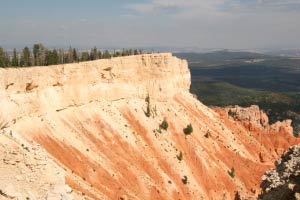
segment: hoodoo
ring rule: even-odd
[[[168,53],[161,54],[148,54],[45,67],[12,68],[0,69],[0,198],[9,199],[42,199],[46,198],[60,199],[118,199],[122,200],[147,199],[233,199],[238,196],[242,198],[255,199],[260,192],[261,177],[265,171],[274,167],[273,162],[290,146],[299,142],[292,134],[289,122],[277,123],[275,127],[268,124],[267,116],[256,107],[244,108],[210,108],[204,105],[189,92],[191,80],[187,62],[177,58]],[[189,134],[185,134],[185,127],[189,127]],[[34,178],[38,173],[40,178]]]

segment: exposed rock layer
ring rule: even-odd
[[[257,123],[257,119],[236,119],[228,116],[228,111],[219,108],[211,109],[202,104],[189,93],[190,75],[186,61],[174,57],[170,54],[153,54],[118,58],[57,66],[24,68],[20,69],[0,69],[0,117],[6,131],[10,131],[32,144],[38,143],[47,151],[49,156],[65,171],[66,183],[83,198],[104,199],[233,199],[237,190],[242,197],[253,198],[258,194],[260,178],[265,171],[273,166],[273,162],[283,150],[298,142],[286,128],[278,132],[271,129],[262,127]],[[182,131],[188,124],[192,124],[194,131],[187,137]],[[150,117],[146,117],[147,107],[145,100],[148,93],[150,98]],[[159,126],[164,118],[170,127],[166,130],[160,130]],[[236,176],[231,177],[228,172],[234,167]],[[253,108],[247,108],[246,112],[252,112]],[[247,120],[251,127],[245,125]],[[264,124],[268,126],[266,118]]]

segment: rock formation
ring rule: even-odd
[[[280,132],[293,134],[293,129],[291,125],[292,121],[290,120],[278,121],[275,123],[270,125],[269,122],[268,116],[262,111],[261,111],[257,105],[252,105],[251,107],[245,108],[239,106],[229,107],[225,108],[225,109],[228,113],[228,115],[236,120],[240,121],[245,125],[243,126],[248,127],[249,130],[260,130],[264,129],[270,132]]]
[[[262,111],[260,110],[258,106],[254,105],[251,106],[247,108],[239,107],[240,106],[228,107],[224,109],[228,112],[228,115],[236,120],[242,121],[245,125],[249,127],[249,129],[265,129],[269,124],[268,116]]]
[[[295,199],[300,200],[300,186],[299,188],[300,182],[300,145],[296,145],[289,148],[275,163],[276,168],[271,170],[267,171],[262,178],[263,181],[261,185],[262,189],[262,194],[260,195],[260,199],[265,200],[286,200]]]
[[[49,158],[58,165],[65,178],[65,182],[72,190],[73,199],[118,199],[123,200],[150,199],[232,199],[238,194],[241,198],[254,199],[260,191],[259,188],[260,178],[266,170],[271,168],[275,159],[290,146],[299,142],[290,132],[288,128],[271,129],[266,116],[256,107],[244,109],[244,117],[231,117],[226,109],[216,108],[212,109],[205,106],[189,93],[190,75],[186,61],[173,57],[170,53],[132,56],[55,66],[0,69],[0,124],[3,131],[13,133],[14,137],[20,138],[33,147],[37,144],[46,151]],[[185,135],[183,129],[191,124],[194,131],[189,135]],[[169,124],[167,130],[160,128],[163,119]],[[0,176],[0,190],[4,191],[2,183],[8,181]],[[30,191],[36,199],[38,194],[34,191]],[[58,183],[63,184],[60,179]]]

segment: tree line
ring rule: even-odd
[[[88,61],[100,59],[107,59],[112,57],[116,57],[142,54],[143,52],[142,50],[134,49],[128,49],[109,51],[107,50],[103,51],[99,50],[95,47],[88,51],[79,51],[75,48],[69,47],[69,50],[61,49],[50,49],[46,47],[42,44],[34,44],[32,50],[26,46],[19,52],[14,48],[12,55],[9,55],[9,53],[0,47],[0,67],[16,67],[39,66],[44,66],[60,64],[71,63],[83,61]]]

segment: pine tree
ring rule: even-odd
[[[80,60],[83,61],[87,61],[91,58],[90,57],[89,53],[85,51],[86,52],[82,52],[81,55],[81,56]]]
[[[131,49],[128,50],[128,55],[133,55],[133,50]]]
[[[12,62],[12,66],[16,67],[19,66],[19,61],[17,53],[15,48],[14,47],[13,53]]]
[[[59,60],[57,51],[56,50],[55,48],[53,51],[47,51],[47,61],[46,65],[54,65],[58,64]]]
[[[73,49],[73,53],[72,54],[73,58],[73,62],[78,62],[79,61],[76,49],[74,47]]]
[[[114,53],[114,57],[118,57],[122,55],[121,54],[119,51],[115,51]]]
[[[36,66],[40,65],[39,58],[40,50],[40,46],[42,45],[38,44],[34,44],[33,47],[33,51],[34,65]]]
[[[126,55],[125,50],[123,48],[122,51],[121,55],[124,56]]]
[[[48,63],[51,63],[51,59],[52,55],[51,56],[51,51],[45,50],[44,54],[45,52],[45,57],[44,61],[43,66],[47,66],[51,64]]]
[[[7,52],[5,51],[4,50],[4,49],[0,47],[0,67],[6,67],[10,66],[10,60]]]
[[[108,51],[107,49],[104,53],[103,57],[104,59],[111,58],[111,56],[109,52]]]
[[[0,67],[5,67],[4,55],[4,51],[3,48],[0,47]]]
[[[20,66],[26,67],[27,66],[31,66],[31,57],[29,48],[27,46],[23,49],[21,58],[20,62]]]
[[[90,60],[94,60],[98,59],[97,48],[95,47],[91,49],[90,56]]]
[[[102,59],[103,57],[102,52],[100,50],[96,53],[98,54],[98,59]]]
[[[67,58],[66,63],[72,63],[73,61],[73,50],[71,46],[70,46],[67,54]]]
[[[65,54],[63,49],[59,49],[58,56],[58,64],[64,64],[65,62],[64,54],[65,56]]]
[[[52,52],[53,58],[53,64],[55,65],[59,64],[59,58],[58,53],[56,49],[55,48]]]
[[[49,53],[47,49],[43,44],[39,43],[40,44],[34,44],[33,49],[33,56],[34,62],[32,63],[36,66],[43,66],[49,64],[47,63],[48,61],[48,55],[49,57],[48,53]]]

